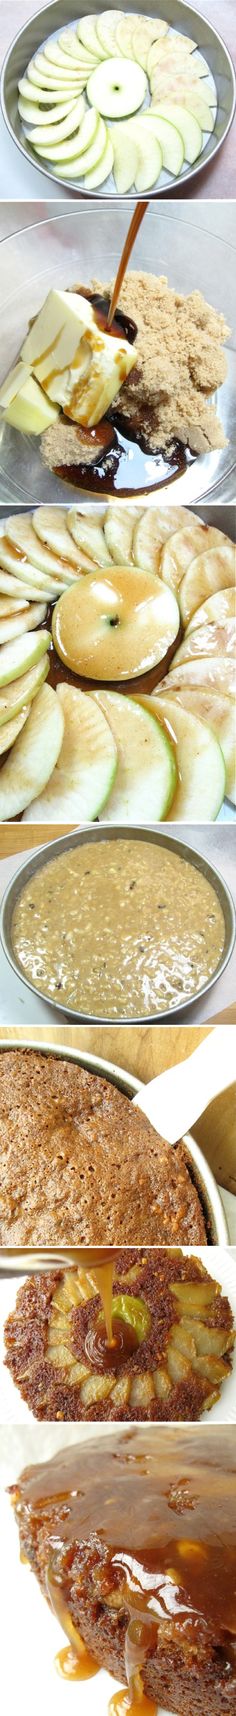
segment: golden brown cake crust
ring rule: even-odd
[[[1,1205],[0,1244],[13,1246],[55,1244],[110,1244],[207,1243],[207,1229],[198,1194],[189,1172],[183,1146],[179,1145],[174,1150],[161,1140],[148,1121],[112,1083],[67,1060],[32,1050],[3,1050],[0,1056],[0,1190]]]

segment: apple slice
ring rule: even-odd
[[[97,166],[85,171],[85,163],[83,168],[84,176],[84,186],[89,190],[96,189],[109,177],[113,167],[114,154],[111,139],[107,136],[105,148]],[[105,409],[101,415],[105,416]]]
[[[66,586],[66,580],[61,571],[61,578],[52,578],[28,562],[22,551],[22,557],[0,532],[0,563],[6,571],[13,574],[13,578],[2,586],[9,594],[16,594],[20,585],[19,594],[25,593],[35,600],[37,590],[37,596],[50,600],[52,596],[62,592]]]
[[[15,599],[2,595],[0,598],[0,620],[8,617],[14,618],[15,615],[21,611],[26,613],[29,605],[27,601],[20,597]]]
[[[14,640],[10,645],[6,644],[1,648],[0,657],[0,686],[3,686],[25,674],[28,669],[36,665],[49,648],[51,643],[51,636],[49,631],[33,631],[28,636],[24,636]]]
[[[54,116],[54,122],[52,122],[52,115],[44,113],[39,125],[36,125],[31,131],[30,138],[30,142],[34,144],[38,144],[45,148],[46,144],[54,146],[73,135],[80,125],[84,117],[85,111],[85,103],[83,95],[80,95],[70,108],[70,112],[58,122],[55,115],[55,109],[53,110]],[[58,110],[56,112],[58,116]]]
[[[108,508],[105,514],[104,525],[104,532],[108,550],[111,557],[116,564],[129,565],[132,561],[132,550],[133,532],[137,518],[137,510],[131,506],[126,507],[118,501],[118,505],[112,504]]]
[[[151,127],[154,134],[161,147],[163,167],[165,170],[177,177],[181,172],[184,160],[184,145],[182,136],[176,125],[161,117],[156,116],[153,109],[149,108],[142,116],[144,124],[148,123]]]
[[[6,409],[17,396],[18,393],[30,377],[30,368],[20,360],[8,374],[0,389],[0,412]]]
[[[166,122],[178,125],[179,131],[183,142],[184,156],[188,163],[193,164],[201,152],[203,139],[199,121],[181,104],[175,105],[169,101],[162,101],[154,102],[150,110],[150,119],[155,112],[156,117],[162,118]]]
[[[10,616],[2,621],[0,618],[0,645],[26,633],[41,625],[45,621],[47,610],[47,605],[32,602],[31,606],[21,613],[14,617]]]
[[[133,60],[135,56],[133,52],[133,38],[135,26],[135,15],[128,14],[123,14],[117,26],[116,33],[116,45],[114,52],[120,54],[126,58]],[[136,26],[137,28],[140,21],[137,14],[136,21]]]
[[[78,548],[83,550],[91,561],[99,566],[107,566],[113,563],[107,545],[102,526],[96,518],[94,514],[89,515],[87,511],[83,513],[79,512],[76,507],[72,507],[68,512],[68,529],[72,537]]]
[[[58,42],[53,41],[49,39],[44,48],[44,56],[47,62],[48,70],[54,72],[55,67],[59,67],[63,79],[66,73],[65,82],[69,74],[70,80],[76,84],[77,76],[84,64],[92,69],[92,65],[96,63],[94,57],[87,55],[79,54],[76,64],[74,59],[70,62],[68,56]]]
[[[135,140],[129,134],[129,141],[127,138],[127,128],[124,124],[122,127],[112,128],[112,139],[114,159],[113,171],[117,191],[119,195],[124,195],[131,189],[135,182],[138,169],[138,148]]]
[[[163,547],[160,565],[161,575],[166,583],[174,590],[178,590],[186,572],[195,558],[207,550],[222,550],[229,540],[216,527],[203,524],[196,516],[191,517],[186,522],[167,542]]]
[[[174,537],[174,533],[186,524],[189,525],[191,520],[191,513],[185,509],[168,506],[164,508],[148,507],[137,517],[133,537],[133,557],[136,565],[155,574],[161,568],[162,560],[162,546],[170,538]]]
[[[76,177],[81,177],[86,170],[95,169],[102,157],[105,149],[107,137],[107,130],[103,119],[97,115],[97,125],[94,140],[83,154],[79,154],[68,163],[64,164],[60,162],[60,177]]]
[[[79,89],[81,78],[86,82],[87,69],[81,73],[80,68],[71,71],[68,59],[68,72],[50,69],[48,64],[43,55],[39,55],[36,60],[28,65],[27,74],[29,81],[36,90],[43,89],[49,91],[49,95],[54,91],[59,94],[60,101],[66,90],[66,94],[76,94]]]
[[[189,687],[184,687],[178,695],[178,702],[181,702],[182,707],[206,723],[218,739],[224,758],[226,774],[225,789],[226,795],[232,803],[236,805],[236,713],[234,704],[231,698],[222,694],[216,690],[206,689],[201,686],[196,689]]]
[[[154,38],[150,46],[148,60],[148,76],[151,77],[156,65],[162,64],[164,50],[164,60],[179,56],[183,59],[183,55],[188,55],[196,48],[196,43],[189,38],[175,37],[168,32],[167,36],[163,39]]]
[[[46,579],[51,584],[55,578],[57,582],[74,582],[74,572],[69,566],[69,551],[68,555],[68,566],[62,568],[60,557],[46,546],[35,532],[31,517],[24,513],[13,516],[7,519],[7,537],[19,554],[29,561]],[[1,556],[1,537],[0,539],[0,558]],[[24,565],[22,569],[24,574]]]
[[[32,134],[32,126],[37,129],[40,128],[39,135],[40,136],[41,128],[50,128],[60,121],[63,122],[72,112],[75,106],[75,97],[71,96],[69,100],[57,104],[51,108],[53,109],[41,107],[37,101],[27,100],[22,96],[18,97],[18,108],[20,115],[25,122],[25,133],[31,140]],[[84,105],[84,98],[82,95],[77,99]]]
[[[58,698],[50,686],[44,685],[35,698],[28,716],[25,728],[16,740],[15,744],[0,773],[0,822],[5,821],[20,814],[44,788],[56,764],[63,738],[64,725],[63,710]]]
[[[49,111],[49,116],[52,121],[52,109],[58,107],[61,116],[61,106],[68,105],[68,112],[70,107],[75,102],[75,96],[71,88],[63,91],[63,99],[61,89],[48,91],[40,86],[34,86],[27,76],[19,80],[18,88],[20,95],[30,105],[35,102],[41,107],[46,107]]]
[[[223,625],[206,623],[187,634],[175,655],[175,664],[176,668],[183,661],[191,660],[197,656],[224,655],[235,659],[236,653],[236,632],[235,619],[226,621]]]
[[[124,16],[123,12],[114,9],[105,11],[96,17],[96,34],[101,47],[103,51],[103,58],[110,57],[117,52],[117,41],[116,32],[119,23],[123,21],[124,25]]]
[[[81,42],[80,31],[80,26],[73,30],[67,28],[63,31],[59,33],[58,39],[60,47],[69,59],[81,63],[81,45],[83,48],[85,44]],[[91,47],[87,52],[87,57],[93,59],[93,60],[99,57],[97,44],[96,54],[91,52]]]
[[[5,724],[0,727],[0,756],[2,756],[5,752],[11,748],[26,722],[29,712],[29,706],[24,708],[10,721],[6,721]]]
[[[17,681],[12,682],[4,687],[0,692],[0,728],[15,717],[21,710],[33,702],[35,696],[47,677],[49,670],[49,660],[47,655],[44,655],[40,662],[32,668]]]
[[[71,533],[68,527],[68,511],[58,506],[38,506],[32,516],[33,528],[39,541],[53,553],[59,561],[63,560],[63,569],[68,567],[79,575],[80,565],[80,558],[76,548],[76,540],[72,540]]]
[[[228,589],[222,590],[211,596],[197,609],[193,615],[186,632],[186,638],[194,630],[206,623],[224,624],[227,620],[235,618],[236,612],[236,592],[234,587]]]
[[[64,732],[60,754],[53,773],[42,795],[36,799],[25,814],[24,820],[53,823],[73,821],[77,823],[93,821],[103,809],[114,781],[117,764],[116,744],[110,728],[101,709],[97,708],[92,697],[66,684],[60,684],[57,694],[64,721]]]
[[[193,559],[182,581],[180,592],[180,603],[181,615],[184,627],[188,624],[195,611],[206,598],[218,590],[235,585],[235,548],[227,539],[222,547],[214,548]]]
[[[110,691],[102,690],[94,693],[94,698],[109,722],[117,748],[118,756],[118,770],[106,808],[106,822],[135,824],[165,819],[175,791],[177,775],[173,747],[154,718],[151,703],[148,711],[139,702]]]
[[[50,602],[52,598],[52,591],[37,583],[37,586],[25,583],[21,577],[17,579],[6,572],[3,572],[0,565],[0,592],[14,599],[16,591],[19,591],[19,596],[23,603],[35,600],[42,600]]]
[[[231,659],[227,660],[222,656],[217,658],[204,656],[187,662],[182,662],[180,666],[175,668],[171,675],[171,683],[169,676],[163,681],[164,691],[169,690],[171,685],[171,695],[175,695],[177,691],[181,693],[186,687],[190,687],[194,690],[201,688],[211,692],[215,691],[234,699],[236,690],[236,678],[234,664]]]
[[[133,125],[132,134],[134,136],[138,151],[138,165],[135,180],[135,186],[137,191],[140,195],[152,188],[159,178],[162,168],[162,152],[159,144],[151,127],[145,127],[136,122]]]
[[[163,719],[176,747],[178,781],[173,802],[167,813],[168,819],[173,822],[190,821],[206,822],[215,820],[223,803],[225,788],[225,769],[223,755],[217,739],[208,727],[188,711],[187,715],[175,696],[159,694],[150,700],[155,704],[156,717]]]
[[[77,29],[78,44],[80,49],[80,43],[87,50],[93,59],[97,60],[103,58],[103,51],[102,44],[99,43],[97,28],[98,19],[96,14],[85,17],[81,19]]]
[[[58,416],[58,408],[56,404],[52,404],[35,379],[30,375],[28,380],[23,384],[4,412],[4,417],[7,422],[22,434],[39,436],[56,421]]]
[[[63,662],[76,673],[104,680],[122,680],[137,676],[164,659],[178,634],[179,626],[179,610],[174,596],[159,580],[133,567],[126,568],[112,566],[97,573],[89,574],[61,597],[53,612],[52,627],[54,645]]]
[[[88,80],[87,87],[88,102],[95,107],[103,117],[118,120],[124,118],[141,107],[147,90],[147,80],[145,74],[140,66],[134,64],[132,60],[114,57],[99,65]]]
[[[198,121],[202,131],[210,133],[214,130],[216,117],[216,112],[207,103],[206,98],[195,92],[195,88],[188,94],[183,94],[182,99],[183,105]]]
[[[45,143],[38,145],[38,153],[55,163],[68,162],[70,167],[70,160],[83,154],[95,140],[98,130],[99,118],[97,112],[92,108],[86,111],[78,128],[72,131],[65,141],[54,143],[54,139],[48,141],[47,146]]]

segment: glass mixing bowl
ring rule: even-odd
[[[185,295],[198,288],[212,305],[223,312],[232,331],[228,348],[228,373],[226,381],[219,391],[218,408],[228,443],[223,450],[200,456],[179,476],[156,491],[159,501],[167,494],[173,502],[186,505],[211,497],[223,501],[235,499],[236,447],[236,362],[234,249],[231,245],[196,225],[188,214],[181,214],[163,203],[161,207],[153,204],[149,205],[134,247],[130,267],[158,274],[167,274],[170,285]],[[0,378],[2,382],[17,356],[30,318],[36,314],[52,285],[62,288],[71,287],[78,280],[87,286],[95,275],[107,283],[116,272],[133,207],[131,200],[124,206],[101,202],[95,207],[87,200],[67,213],[50,213],[54,205],[44,204],[45,218],[4,240],[1,246],[0,333]],[[85,494],[53,475],[42,463],[39,439],[20,435],[2,422],[0,429],[0,499],[7,504],[35,505],[39,502],[62,502],[72,497],[79,502]]]

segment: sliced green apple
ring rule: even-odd
[[[50,631],[32,631],[29,636],[24,636],[14,640],[12,643],[4,645],[1,650],[0,657],[0,686],[3,686],[23,675],[32,667],[36,665],[49,648],[51,643],[51,638]]]
[[[209,550],[224,550],[224,545],[228,543],[228,539],[215,527],[201,523],[196,516],[191,518],[171,537],[163,547],[161,558],[160,568],[163,579],[173,590],[178,590],[186,572],[197,557]]]
[[[27,601],[19,595],[19,598],[13,598],[2,595],[0,597],[0,619],[1,621],[6,618],[13,618],[20,612],[27,612],[29,605]]]
[[[71,137],[81,124],[85,113],[85,104],[83,95],[80,95],[77,101],[73,103],[69,113],[63,118],[60,123],[55,119],[55,109],[54,112],[54,123],[52,123],[52,116],[44,113],[44,124],[41,119],[40,124],[31,129],[30,138],[30,142],[35,146],[36,144],[45,149],[47,144],[54,147],[70,137]]]
[[[103,49],[98,36],[97,27],[98,19],[96,14],[92,15],[92,14],[81,19],[77,29],[78,40],[78,44],[83,46],[95,60],[103,57]]]
[[[49,39],[44,48],[44,57],[47,62],[48,69],[54,71],[58,66],[63,80],[65,72],[66,74],[66,80],[69,75],[71,81],[76,84],[77,75],[79,66],[79,71],[85,62],[92,70],[92,65],[96,62],[87,54],[81,59],[81,53],[79,54],[78,63],[78,67],[74,60],[70,63],[68,56],[59,43]]]
[[[81,69],[70,65],[69,60],[67,62],[67,71],[65,76],[64,67],[50,67],[44,53],[39,53],[28,65],[27,72],[30,81],[37,87],[41,86],[45,88],[58,88],[63,92],[65,84],[69,90],[76,91],[78,78]]]
[[[102,680],[122,680],[137,676],[164,659],[179,631],[179,610],[174,596],[158,579],[133,567],[127,568],[111,566],[81,579],[61,597],[53,612],[52,627],[54,644],[60,657],[74,672]]]
[[[205,822],[215,820],[223,803],[225,788],[225,769],[223,755],[217,740],[205,723],[183,709],[180,703],[170,693],[165,695],[160,692],[151,701],[155,703],[156,717],[163,719],[176,747],[178,778],[174,800],[168,812],[168,819],[175,822],[182,821],[194,821]]]
[[[178,104],[178,108],[173,105],[170,101],[160,101],[153,104],[150,110],[150,118],[154,112],[157,117],[161,117],[167,122],[178,125],[182,139],[185,159],[192,165],[201,152],[202,146],[202,132],[197,118],[192,114],[182,105]]]
[[[96,19],[96,35],[103,51],[103,57],[110,57],[117,52],[117,29],[120,22],[124,21],[124,14],[120,11],[114,9],[102,12]]]
[[[81,45],[84,46],[84,45],[80,36],[80,26],[74,30],[66,29],[62,32],[60,32],[58,37],[59,43],[64,52],[68,55],[70,59],[81,62]],[[93,57],[99,58],[97,50]],[[91,48],[90,47],[89,52],[92,58]]]
[[[135,15],[129,14],[122,15],[117,25],[116,32],[116,46],[114,49],[114,53],[124,56],[127,59],[134,60],[133,47],[133,38],[135,26],[135,21],[137,28],[139,23],[138,14],[135,20]]]
[[[52,589],[45,589],[44,585],[39,584],[37,579],[37,585],[32,588],[32,584],[24,582],[23,577],[16,580],[15,576],[3,571],[0,564],[0,592],[14,599],[16,591],[19,591],[19,596],[24,605],[28,602],[34,600],[42,600],[50,602],[52,598]],[[0,552],[0,561],[1,563],[1,550]]]
[[[142,116],[144,122],[150,125],[161,147],[163,167],[165,170],[177,177],[181,172],[184,159],[184,145],[182,136],[175,123],[155,114],[154,109],[149,108]]]
[[[111,557],[116,564],[129,565],[132,561],[132,547],[133,533],[137,517],[137,512],[135,508],[131,506],[126,507],[118,502],[118,504],[111,504],[108,508],[105,514],[104,525],[104,532],[108,550]]]
[[[197,119],[203,132],[211,133],[214,129],[215,125],[216,114],[208,104],[205,98],[199,94],[196,94],[195,88],[188,93],[182,95],[183,106]]]
[[[151,128],[151,124],[144,127],[140,121],[136,120],[132,122],[132,136],[135,140],[138,152],[138,164],[135,179],[135,185],[136,189],[140,195],[153,187],[159,178],[162,167],[162,152],[157,138]]]
[[[189,38],[177,36],[175,37],[165,30],[165,40],[155,37],[150,45],[148,60],[148,76],[151,77],[156,65],[162,64],[163,56],[165,61],[177,56],[189,55],[196,48],[196,43]]]
[[[235,618],[236,614],[236,591],[234,587],[221,590],[209,597],[193,614],[186,632],[186,637],[194,630],[206,623],[215,624],[224,624],[227,620]]]
[[[129,133],[129,138],[127,138],[127,128],[123,125],[119,127],[112,126],[112,139],[114,159],[113,168],[115,182],[117,191],[119,195],[127,194],[134,184],[138,167],[138,148],[135,140]]]
[[[100,64],[92,74],[87,83],[87,94],[90,104],[96,107],[101,115],[108,119],[121,119],[136,111],[142,105],[147,89],[147,80],[142,68],[131,60],[120,57],[109,58],[106,62]]]
[[[94,693],[94,697],[109,722],[117,748],[118,756],[118,766],[116,778],[106,808],[106,821],[113,823],[130,823],[163,820],[171,804],[175,789],[177,776],[173,747],[153,716],[152,706],[147,710],[139,702],[110,691],[103,690]]]
[[[47,145],[40,145],[40,153],[56,163],[69,162],[76,156],[82,155],[94,141],[98,132],[99,117],[95,109],[91,109],[85,112],[81,124],[69,135],[65,141],[59,142],[50,141]]]
[[[83,171],[85,188],[92,190],[99,187],[109,176],[113,168],[113,161],[114,157],[111,139],[107,136],[105,148],[97,166],[85,171],[85,156]],[[105,411],[101,414],[104,415]]]
[[[63,711],[59,699],[50,686],[44,685],[35,697],[23,732],[18,737],[0,773],[0,822],[5,821],[20,814],[43,790],[56,764],[62,742],[64,727]]]
[[[222,547],[214,548],[199,555],[193,559],[182,581],[180,592],[180,603],[181,615],[184,627],[189,624],[190,619],[200,604],[210,595],[221,589],[235,585],[235,548],[227,539]]]
[[[95,170],[103,155],[106,146],[107,136],[107,130],[103,118],[97,116],[97,125],[94,139],[90,146],[81,155],[80,153],[67,164],[60,163],[60,177],[81,177],[86,171]]]
[[[86,553],[91,561],[99,566],[107,566],[113,563],[111,557],[106,541],[102,526],[93,513],[90,516],[87,512],[81,513],[74,507],[68,510],[68,530],[72,537],[75,544]]]
[[[57,592],[61,593],[66,586],[66,581],[61,570],[61,577],[51,576],[29,562],[22,546],[21,551],[6,537],[1,535],[0,529],[0,565],[13,575],[15,583],[11,582],[10,588],[7,584],[7,594],[17,594],[20,583],[19,595],[22,595],[22,585],[30,596],[31,600],[36,598],[37,589],[37,599],[42,596],[45,600]],[[11,520],[6,520],[7,529],[11,527]]]
[[[175,655],[175,664],[176,668],[183,661],[190,660],[198,656],[224,655],[236,659],[236,632],[235,619],[226,621],[222,624],[207,624],[200,626],[187,635],[186,632],[184,639]]]
[[[59,562],[63,560],[63,568],[68,566],[79,574],[80,558],[76,546],[76,540],[72,540],[71,533],[68,527],[68,511],[57,505],[55,507],[51,506],[38,506],[32,516],[33,527],[39,541],[54,554]]]
[[[7,407],[4,413],[4,417],[8,423],[22,434],[29,434],[40,435],[55,422],[58,416],[58,409],[56,405],[51,403],[35,379],[31,375]]]
[[[221,691],[213,690],[200,686],[196,689],[184,685],[178,695],[178,702],[180,701],[183,708],[206,723],[219,741],[224,758],[226,775],[225,786],[226,795],[232,803],[236,805],[236,713],[234,701],[228,695],[224,696]]]
[[[162,566],[162,548],[166,541],[173,537],[175,532],[179,530],[180,526],[190,525],[191,519],[191,513],[184,509],[167,506],[165,508],[147,507],[137,517],[133,535],[133,557],[136,564],[145,570],[157,573]]]
[[[0,691],[0,728],[7,722],[11,720],[26,706],[32,702],[42,684],[43,684],[48,675],[49,669],[49,660],[47,655],[44,655],[40,662],[28,671],[18,680],[11,682]]]
[[[171,683],[169,676],[163,683],[164,691],[171,686],[171,694],[175,695],[176,691],[180,692],[189,686],[196,690],[200,687],[209,691],[215,691],[234,699],[236,691],[236,681],[235,666],[231,659],[227,660],[223,657],[207,657],[203,656],[187,662],[182,662],[171,674]]]
[[[62,91],[58,88],[49,92],[41,87],[33,85],[28,76],[23,78],[19,82],[18,87],[21,97],[30,104],[35,101],[40,107],[45,107],[50,110],[50,116],[52,119],[52,108],[54,107],[60,111],[62,105],[68,104],[68,110],[76,98],[70,88],[63,89],[63,101],[62,98]],[[79,94],[79,89],[76,93]]]
[[[32,630],[43,623],[46,617],[47,609],[47,605],[33,602],[30,607],[14,617],[10,616],[3,620],[0,617],[0,645],[7,642]]]
[[[55,579],[57,583],[74,583],[74,571],[69,565],[69,549],[70,545],[68,539],[68,566],[62,568],[60,557],[45,544],[35,531],[32,519],[27,513],[13,515],[7,519],[7,537],[19,555],[19,561],[21,556],[30,563],[31,568],[35,567],[40,574],[40,581],[42,574],[52,587]],[[0,538],[0,559],[1,557],[1,536]],[[24,576],[24,562],[21,568]]]
[[[20,95],[18,101],[18,109],[21,117],[25,123],[25,132],[33,141],[38,139],[34,139],[32,133],[32,127],[39,128],[39,140],[41,129],[48,128],[50,129],[59,122],[63,122],[72,112],[76,104],[74,96],[65,101],[51,108],[42,106],[36,100],[35,102]],[[84,97],[81,95],[78,99],[84,104]]]
[[[0,756],[2,756],[5,752],[11,748],[26,722],[30,708],[26,706],[10,721],[6,721],[4,725],[0,726]]]
[[[73,821],[79,823],[96,819],[105,805],[114,780],[117,764],[116,744],[110,728],[101,709],[97,708],[92,698],[79,690],[66,684],[60,684],[57,693],[64,720],[64,732],[60,754],[53,773],[42,795],[37,797],[26,813],[24,820],[55,823]]]

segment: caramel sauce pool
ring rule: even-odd
[[[12,931],[13,947],[21,968],[37,989],[69,1010],[76,1010],[83,1015],[114,1019],[129,1019],[165,1012],[196,995],[215,971],[224,947],[224,920],[221,906],[213,886],[192,863],[167,847],[145,840],[117,839],[85,843],[68,850],[38,869],[22,890],[13,912]]]

